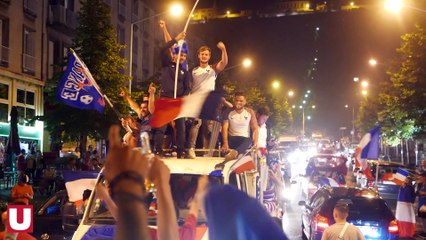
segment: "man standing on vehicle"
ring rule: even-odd
[[[234,107],[232,111],[225,113],[224,120],[222,126],[223,143],[222,150],[226,152],[229,151],[229,153],[225,156],[225,160],[228,161],[237,158],[237,156],[246,152],[250,145],[257,146],[258,138],[258,126],[255,112],[251,109],[245,107],[246,103],[246,98],[242,92],[236,92],[234,98]],[[252,138],[250,138],[250,128],[252,132]]]
[[[337,203],[334,208],[333,212],[333,216],[335,220],[335,224],[331,226],[327,227],[323,233],[321,240],[363,240],[365,239],[363,235],[359,229],[355,226],[347,222],[348,212],[349,212],[348,205],[344,203]]]
[[[209,61],[211,56],[211,49],[207,46],[203,46],[198,49],[199,66],[195,67],[192,71],[192,76],[193,80],[191,90],[191,94],[198,93],[209,92],[215,90],[215,81],[217,76],[220,72],[224,70],[228,62],[228,58],[225,46],[223,42],[218,42],[217,47],[222,51],[221,60],[217,63],[213,65],[209,65]],[[199,130],[202,123],[201,119],[196,119],[195,123],[191,127],[189,133],[189,146],[190,148],[188,154],[190,158],[195,158],[195,151],[194,151]],[[203,135],[206,135],[208,125],[206,121],[203,131],[202,130]],[[204,147],[208,147],[204,144],[203,142]]]

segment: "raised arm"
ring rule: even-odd
[[[121,95],[128,103],[132,110],[134,110],[138,115],[139,116],[141,115],[141,111],[142,111],[139,105],[140,104],[138,104],[129,96],[125,90],[121,89],[120,97]]]
[[[161,20],[160,20],[159,24],[161,29],[162,29],[163,33],[163,36],[166,43],[172,40],[172,38],[168,31],[165,21]],[[169,48],[169,53],[171,57],[172,55],[172,50],[173,49]]]
[[[217,46],[221,51],[221,60],[216,64],[214,66],[216,73],[218,73],[224,70],[228,63],[228,57],[227,53],[226,48],[223,42],[219,42],[217,45]]]
[[[155,109],[155,95],[156,89],[153,84],[154,83],[151,83],[148,90],[149,94],[148,105],[148,111],[152,114],[154,113]]]
[[[258,142],[258,125],[256,116],[255,112],[251,109],[248,109],[249,113],[250,111],[251,117],[250,124],[252,132],[252,135],[253,147],[256,147]]]

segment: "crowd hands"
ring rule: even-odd
[[[151,239],[184,240],[195,239],[199,211],[205,216],[208,224],[209,239],[218,239],[222,240],[231,239],[286,239],[285,235],[259,203],[245,194],[229,186],[209,186],[208,176],[201,176],[198,181],[197,189],[192,200],[189,204],[189,214],[182,226],[178,226],[176,213],[170,185],[170,170],[157,155],[149,154],[142,154],[139,150],[122,143],[119,126],[111,126],[109,136],[110,148],[106,158],[105,169],[105,177],[109,185],[109,191],[104,187],[97,187],[97,191],[101,191],[101,195],[106,202],[112,214],[118,220],[114,239]],[[158,212],[157,217],[157,229],[149,228],[147,223],[148,209],[145,202],[147,191],[145,187],[145,180],[154,183],[156,190]],[[256,218],[260,220],[254,220],[249,218]],[[256,217],[250,215],[256,213]]]

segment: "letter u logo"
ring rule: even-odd
[[[8,212],[8,231],[11,232],[32,232],[33,230],[33,206],[31,205],[9,205],[7,210]]]

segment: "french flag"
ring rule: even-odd
[[[416,216],[413,205],[415,201],[415,196],[416,198],[414,187],[410,184],[408,184],[404,187],[400,187],[396,209],[395,214],[396,219],[398,224],[399,234],[399,238],[413,238],[415,233],[416,221]]]
[[[375,178],[373,177],[367,161],[368,159],[373,160],[377,160],[379,156],[380,149],[379,148],[380,130],[380,126],[375,126],[370,132],[364,135],[360,142],[358,147],[355,152],[355,158],[357,163],[361,168],[369,180],[371,180]]]
[[[399,167],[396,174],[394,174],[394,178],[391,180],[397,184],[397,185],[402,186],[405,181],[407,177],[408,175],[409,177],[409,172],[407,170],[400,168]]]
[[[252,158],[250,155],[246,155],[239,159],[230,167],[230,171],[235,173],[238,174],[242,173],[246,171],[254,170],[255,168],[255,166]]]
[[[205,119],[210,120],[217,120],[218,113],[217,109],[220,105],[222,101],[223,93],[218,91],[210,91],[212,92],[200,93],[192,94],[182,98],[170,99],[166,98],[160,99],[155,102],[155,110],[153,116],[151,120],[151,127],[156,128],[160,127],[166,124],[175,119],[183,117],[189,117]]]
[[[97,178],[99,174],[99,172],[93,171],[64,171],[63,174],[64,179],[70,203],[71,202],[75,202],[83,199],[82,198],[83,193],[86,189],[93,190],[96,184]]]

